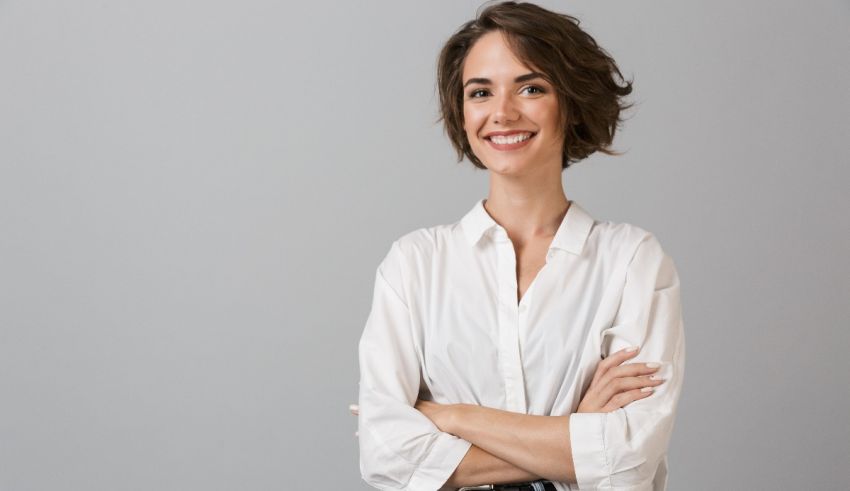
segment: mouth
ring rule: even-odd
[[[523,147],[529,143],[536,135],[538,133],[532,132],[525,132],[523,133],[518,133],[506,136],[498,136],[496,135],[484,137],[484,138],[494,149],[505,151],[518,149]]]

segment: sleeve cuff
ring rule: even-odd
[[[441,489],[469,450],[471,443],[448,433],[443,433],[438,438],[428,456],[417,468],[406,487],[407,491],[431,491]]]
[[[577,484],[579,489],[597,489],[605,481],[609,479],[610,474],[604,444],[604,435],[605,413],[572,413],[569,419],[570,442]]]

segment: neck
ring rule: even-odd
[[[557,231],[571,203],[566,196],[562,188],[557,188],[544,193],[527,191],[521,192],[492,189],[489,194],[484,204],[484,208],[493,219],[507,231],[509,236],[524,242],[537,239],[547,239],[553,237]]]

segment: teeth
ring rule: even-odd
[[[495,143],[500,144],[513,144],[522,141],[526,140],[531,137],[531,133],[523,133],[525,134],[520,134],[508,136],[493,136],[489,139]]]

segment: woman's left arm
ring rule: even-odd
[[[553,481],[568,482],[576,482],[570,443],[569,424],[569,416],[545,416],[529,415],[473,405],[461,404],[453,404],[445,405],[421,400],[416,403],[416,408],[425,414],[443,431],[453,434],[494,455],[534,474]]]

